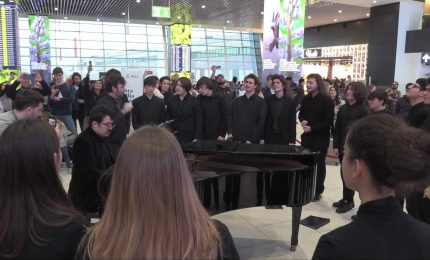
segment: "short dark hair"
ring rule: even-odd
[[[249,75],[245,76],[244,81],[246,81],[246,79],[253,79],[255,83],[255,85],[259,86],[260,84],[260,82],[258,78],[255,74],[247,74]]]
[[[75,71],[72,75],[72,79],[76,76],[80,76],[78,77],[82,78],[80,73],[76,72]]]
[[[368,100],[372,100],[376,98],[376,99],[381,100],[386,104],[387,100],[388,100],[388,96],[387,92],[381,89],[378,89],[372,92],[368,95]]]
[[[347,90],[350,89],[353,91],[353,95],[357,103],[361,103],[365,102],[367,94],[367,90],[365,85],[361,82],[352,82],[347,86]]]
[[[189,92],[190,91],[192,87],[192,83],[190,79],[185,77],[182,77],[178,79],[179,83],[180,81],[182,85],[186,92]]]
[[[420,129],[409,126],[402,120],[387,114],[375,114],[363,118],[353,123],[347,135],[346,144],[348,146],[350,153],[346,160],[351,160],[360,159],[366,162],[371,175],[377,184],[387,186],[396,190],[397,195],[415,190],[422,190],[430,183],[430,174],[427,173],[430,166],[429,156],[430,138],[430,134]]]
[[[55,75],[60,73],[63,74],[63,71],[61,67],[56,67],[55,69],[54,67],[53,74]]]
[[[168,80],[170,82],[171,81],[169,76],[165,76],[161,77],[159,81],[160,82],[160,86],[161,84],[164,80]]]
[[[115,116],[115,114],[113,110],[109,107],[105,105],[97,105],[90,110],[89,115],[88,115],[90,126],[93,121],[97,121],[95,122],[100,123],[102,122],[104,117],[106,116],[110,116],[113,121]]]
[[[121,84],[125,85],[126,81],[125,80],[122,76],[119,76],[115,74],[106,78],[104,83],[105,87],[105,90],[109,93],[113,91],[113,87],[118,87],[119,84]]]
[[[286,80],[284,76],[279,74],[274,74],[276,75],[272,75],[272,81],[274,81],[276,79],[280,80],[281,84],[282,82],[282,84],[284,88],[286,84]]]
[[[410,86],[414,84],[415,83],[410,82],[406,84],[405,87],[406,92],[407,91],[409,87]]]
[[[17,93],[16,97],[13,104],[13,108],[17,110],[18,111],[22,111],[29,107],[33,108],[38,106],[39,104],[44,102],[44,100],[40,93],[34,90],[30,89],[23,89]]]
[[[416,83],[420,86],[420,90],[423,91],[425,90],[427,83],[427,79],[423,78],[418,78],[416,81]]]
[[[209,78],[207,77],[203,77],[199,79],[196,84],[197,89],[200,89],[201,86],[204,85],[209,89],[211,90],[215,90],[214,89],[213,81]]]
[[[150,85],[151,86],[156,87],[158,79],[158,77],[154,76],[150,76],[144,79],[144,86]]]
[[[105,77],[116,76],[121,76],[121,72],[119,70],[115,69],[111,68],[113,69],[108,70],[106,73]]]
[[[313,79],[316,81],[319,94],[321,94],[326,95],[327,93],[326,89],[325,91],[325,86],[324,81],[321,76],[320,74],[312,73],[314,74],[309,74],[307,77],[308,80],[312,78]]]
[[[270,80],[273,79],[273,74],[269,74],[266,78],[266,80]]]

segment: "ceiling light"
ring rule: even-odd
[[[264,12],[261,12],[261,15],[264,15]]]
[[[230,23],[230,21],[228,20],[225,22]]]
[[[311,19],[313,17],[309,16],[308,15],[308,19]]]
[[[53,9],[56,11],[58,11],[58,8],[56,7]]]
[[[200,28],[201,28],[201,25],[197,26]]]
[[[99,17],[98,19],[97,17],[97,22],[100,21]]]
[[[179,16],[177,16],[177,19],[181,19],[181,17]]]
[[[378,3],[376,2],[378,1],[374,0],[373,3]]]
[[[338,13],[342,13],[342,10],[339,10]]]
[[[223,27],[224,31],[226,28],[227,27]]]
[[[123,17],[126,13],[124,12],[122,13]]]
[[[140,0],[136,0],[137,3],[140,3],[142,1]]]
[[[334,18],[334,22],[337,22],[339,20],[335,19]]]
[[[130,20],[128,20],[128,23],[130,23]]]
[[[369,17],[371,15],[368,13],[365,15]]]
[[[67,17],[63,18],[66,20],[69,18]]]
[[[157,25],[159,25],[159,22],[156,22]]]
[[[202,9],[205,9],[207,7],[204,5],[202,5]]]

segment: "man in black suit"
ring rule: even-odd
[[[108,139],[115,125],[113,119],[115,114],[108,106],[98,105],[91,110],[89,114],[89,127],[82,132],[75,140],[73,148],[73,163],[72,176],[69,188],[69,195],[75,207],[85,213],[90,213],[99,212],[103,206],[103,201],[99,192],[98,183],[103,174],[114,164],[114,158],[109,144]]]
[[[145,125],[152,124],[159,125],[165,121],[165,103],[163,99],[154,96],[154,91],[156,87],[158,79],[154,76],[148,76],[144,81],[144,86],[145,92],[142,96],[137,98],[133,100],[132,120],[133,128],[136,130],[141,127]]]

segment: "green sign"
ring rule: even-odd
[[[170,7],[154,6],[152,6],[152,17],[165,18],[170,18]]]

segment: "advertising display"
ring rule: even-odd
[[[262,49],[263,59],[263,82],[269,74],[280,74],[293,77],[294,80],[298,80],[301,76],[302,72],[303,56],[304,22],[306,0],[265,0],[264,11],[263,51]]]
[[[143,95],[143,82],[144,72],[140,70],[128,70],[124,69],[122,70],[121,71],[121,75],[125,78],[126,82],[126,90],[125,94],[126,94],[130,102],[134,99]]]
[[[172,75],[178,73],[186,77],[189,77],[191,70],[191,34],[192,26],[188,24],[172,24],[170,27],[170,47],[169,51],[170,63],[170,74]]]
[[[0,58],[1,68],[6,69],[19,69],[20,65],[19,44],[19,38],[18,33],[17,22],[18,16],[15,3],[11,1],[0,1]]]
[[[29,25],[29,29],[30,33],[29,37],[30,45],[30,67],[32,73],[39,72],[43,75],[45,82],[50,82],[51,76],[51,66],[50,43],[49,16],[40,16],[28,15]]]

